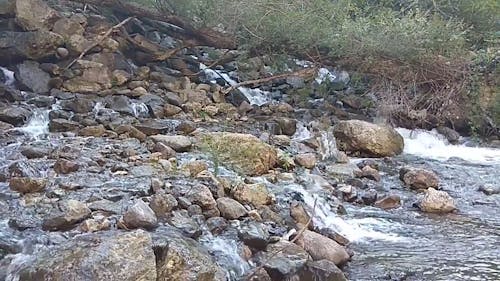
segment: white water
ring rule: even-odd
[[[208,231],[206,235],[201,238],[200,237],[200,241],[209,251],[216,259],[217,263],[227,270],[226,277],[227,280],[238,280],[242,276],[250,269],[250,264],[241,257],[240,253],[239,246],[236,240],[230,239],[226,239],[219,236],[215,237]]]
[[[39,140],[45,138],[49,133],[49,114],[52,110],[56,110],[60,108],[59,106],[59,102],[54,103],[50,109],[36,109],[33,114],[28,121],[25,126],[15,129],[22,132],[28,135],[35,140]]]
[[[296,125],[296,131],[294,135],[293,134],[292,139],[299,141],[301,141],[309,139],[313,137],[314,136],[303,122],[299,121]]]
[[[320,84],[327,80],[332,81],[336,80],[336,76],[329,71],[329,70],[325,68],[321,68],[318,70],[318,74],[316,79],[315,79],[318,84]]]
[[[398,128],[397,131],[403,136],[405,145],[404,149],[404,153],[418,156],[426,158],[445,161],[453,157],[459,158],[473,163],[486,164],[500,164],[500,149],[484,147],[471,147],[463,145],[453,145],[449,143],[443,135],[441,135],[435,131],[417,130],[410,130],[402,128]]]
[[[270,102],[269,93],[268,91],[263,91],[259,89],[253,89],[241,86],[237,89],[242,92],[249,101],[251,105],[261,106]],[[236,85],[237,82],[230,78],[228,74],[219,71],[213,70],[204,65],[200,63],[200,69],[204,71],[208,78],[214,83],[216,78],[222,78],[232,86]]]
[[[132,103],[131,106],[133,113],[136,118],[143,117],[149,117],[149,110],[146,104],[142,103]]]
[[[5,83],[6,86],[11,86],[13,85],[15,81],[14,72],[11,71],[4,67],[1,67],[0,65],[0,68],[4,74],[6,80]]]

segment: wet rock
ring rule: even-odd
[[[439,191],[432,188],[428,188],[422,200],[417,204],[422,211],[430,213],[448,213],[457,210],[453,198],[449,194],[444,191]]]
[[[22,154],[29,159],[33,159],[46,157],[50,152],[50,149],[42,147],[27,146],[20,148]]]
[[[166,117],[170,117],[175,115],[178,114],[183,111],[182,108],[179,107],[174,105],[169,104],[165,104],[163,108],[164,112],[164,114]]]
[[[61,100],[60,105],[62,109],[76,113],[88,113],[93,111],[94,107],[94,101],[88,98],[85,98],[81,96],[77,96],[76,98],[69,100],[62,101]]]
[[[103,125],[97,125],[95,126],[88,126],[79,130],[78,133],[78,135],[88,137],[92,136],[93,137],[100,137],[104,136],[107,132],[107,131]]]
[[[386,196],[380,199],[374,203],[374,206],[387,210],[390,209],[399,208],[401,205],[401,200],[399,196],[397,195],[388,195],[390,196]]]
[[[246,134],[228,133],[212,133],[202,136],[199,145],[205,148],[216,157],[219,162],[231,167],[242,174],[249,175],[261,175],[268,172],[268,170],[276,166],[278,159],[277,151],[269,145],[263,142],[253,135]]]
[[[51,8],[45,1],[39,0],[16,0],[16,4],[15,8],[16,12],[16,23],[21,26],[24,30],[29,31],[37,30],[41,29],[45,29],[49,30],[53,24],[60,16],[58,12]]]
[[[266,249],[264,268],[267,272],[273,281],[289,280],[293,280],[294,277],[298,279],[298,274],[304,267],[310,258],[309,254],[297,245],[287,241],[282,240],[277,243],[269,245]]]
[[[317,160],[315,155],[312,153],[302,153],[304,154],[299,154],[295,156],[295,162],[299,165],[305,168],[310,169],[314,168],[316,164]]]
[[[322,228],[317,231],[317,232],[335,241],[339,244],[343,246],[345,246],[349,244],[350,242],[347,238],[334,230],[330,228]]]
[[[162,143],[170,147],[176,151],[177,152],[186,152],[190,150],[192,145],[191,141],[188,137],[180,135],[175,136],[159,135],[154,135],[149,137],[155,142],[157,142]]]
[[[162,192],[160,192],[152,196],[150,204],[150,207],[155,213],[158,218],[163,218],[167,217],[172,210],[178,206],[178,202],[177,201],[173,195]]]
[[[304,269],[300,273],[300,280],[305,281],[347,281],[347,280],[344,274],[333,262],[326,260],[320,260],[318,261],[308,261]]]
[[[49,130],[52,132],[64,132],[73,131],[77,130],[80,126],[81,125],[77,122],[65,119],[59,118],[54,119],[50,120],[49,125]]]
[[[199,245],[195,240],[185,237],[178,231],[164,227],[160,227],[153,235],[154,246],[153,247],[156,258],[156,267],[158,276],[158,280],[208,281],[226,281],[224,272],[214,261],[212,256]]]
[[[437,132],[445,136],[449,143],[450,142],[452,144],[458,144],[460,139],[460,134],[454,130],[450,128],[442,126],[440,126],[436,128]]]
[[[268,205],[268,204],[272,203],[272,198],[265,184],[258,183],[256,184],[241,184],[236,187],[235,188],[232,193],[233,197],[240,202],[246,204],[250,204],[254,206]]]
[[[51,231],[68,230],[74,227],[76,223],[78,223],[89,217],[92,211],[83,203],[79,201],[75,200],[68,200],[62,204],[62,211],[55,211],[43,220],[42,229],[47,231]]]
[[[290,136],[294,135],[296,131],[296,128],[297,120],[289,118],[279,118],[276,120],[281,130],[282,134]]]
[[[304,250],[308,252],[314,260],[328,260],[338,265],[344,264],[348,261],[350,257],[345,248],[333,240],[326,237],[313,231],[305,230],[301,236],[296,242],[299,245],[304,248]]]
[[[237,219],[246,215],[246,210],[243,205],[242,205],[237,201],[233,199],[225,197],[223,197],[216,200],[218,209],[220,210],[222,216],[225,218],[230,220]]]
[[[500,194],[500,186],[495,186],[497,187],[490,185],[483,185],[479,187],[478,191],[480,191],[487,195],[491,195]]]
[[[376,190],[374,189],[369,189],[367,190],[362,192],[360,198],[361,196],[361,201],[366,205],[370,205],[374,204],[377,200],[378,195]]]
[[[147,136],[142,132],[133,126],[129,125],[121,125],[113,129],[118,134],[128,134],[130,137],[138,139],[139,141],[143,141],[146,140]]]
[[[39,63],[34,61],[27,60],[20,64],[16,67],[17,69],[15,75],[18,82],[26,89],[35,93],[45,93],[50,90],[49,85],[50,75],[46,72],[41,69]]]
[[[123,216],[123,221],[127,227],[132,229],[137,228],[152,229],[156,227],[158,223],[156,216],[153,210],[145,203],[141,200],[137,200],[132,206],[130,206]]]
[[[35,178],[19,177],[15,177],[10,179],[9,184],[10,189],[17,192],[24,194],[29,193],[33,193],[43,191],[47,185],[48,182],[47,179]]]
[[[227,228],[228,224],[227,222],[224,218],[220,217],[210,217],[212,218],[208,218],[206,222],[208,228],[212,234],[219,234],[221,233]]]
[[[0,108],[0,121],[2,121],[10,124],[16,126],[20,126],[31,116],[32,112],[22,107],[16,106],[7,106],[9,107]]]
[[[194,186],[193,186],[185,196],[185,197],[189,199],[191,203],[199,205],[204,210],[208,210],[216,208],[217,204],[209,188],[206,186],[202,184],[198,184]]]
[[[102,216],[95,216],[94,218],[88,219],[87,219],[80,224],[80,229],[85,232],[95,232],[110,229],[111,225],[111,223],[106,217]]]
[[[233,89],[225,96],[225,100],[229,103],[230,103],[236,107],[238,107],[244,102],[250,104],[249,100],[248,99],[241,91],[237,89]]]
[[[161,153],[161,155],[163,159],[169,159],[176,156],[176,151],[171,148],[168,146],[162,143],[157,143],[153,145],[152,152],[156,152]]]
[[[0,132],[9,130],[13,128],[14,128],[14,126],[8,123],[1,121],[0,122]]]
[[[150,236],[147,232],[140,230],[129,232],[112,231],[95,234],[89,234],[78,236],[65,243],[42,250],[32,264],[27,264],[20,270],[19,281],[46,280],[72,280],[76,281],[95,280],[122,281],[156,281],[155,257]]]
[[[55,55],[55,52],[58,46],[62,45],[63,39],[61,36],[55,33],[46,31],[24,32],[20,32],[0,31],[0,49],[3,49],[0,53],[0,60],[7,62],[16,62],[24,59],[39,60],[51,57]]]
[[[109,200],[104,199],[102,200],[94,201],[87,206],[93,211],[97,211],[106,213],[111,215],[112,214],[121,214],[122,212],[122,207],[118,202],[114,202]]]
[[[122,70],[114,70],[112,73],[112,80],[114,85],[116,86],[120,86],[128,82],[131,78],[131,74],[126,71]]]
[[[436,188],[439,186],[439,179],[437,175],[432,171],[421,169],[416,169],[402,168],[399,173],[400,173],[400,179],[408,186],[412,189],[418,190],[421,189],[426,189],[431,187]]]
[[[190,216],[198,215],[202,215],[203,214],[203,210],[202,209],[199,205],[193,205],[195,204],[188,206],[187,210]]]
[[[173,210],[172,215],[169,219],[169,224],[180,230],[187,236],[191,238],[198,238],[202,234],[202,230],[200,226],[193,218],[194,215],[189,214],[187,210],[179,210],[174,212]],[[195,204],[191,206],[196,206]]]
[[[265,250],[269,242],[270,237],[268,232],[264,229],[262,224],[254,222],[250,222],[241,226],[238,232],[238,236],[244,243],[250,247],[261,250]]]
[[[80,168],[80,165],[77,163],[76,162],[64,159],[60,159],[56,161],[54,165],[54,171],[58,173],[59,174],[67,174],[75,172]]]
[[[294,219],[297,224],[305,225],[309,223],[310,221],[310,217],[303,206],[303,204],[299,202],[295,201],[291,203],[290,208],[290,216]],[[312,222],[310,226],[311,228],[312,226]]]
[[[354,173],[356,177],[361,178],[367,178],[371,180],[380,181],[381,179],[379,172],[375,169],[367,165],[362,168],[361,171],[355,171]]]
[[[352,163],[346,163],[344,164],[337,164],[327,165],[325,168],[326,172],[331,175],[336,177],[345,178],[350,178],[355,176],[355,174],[360,172],[359,168],[354,164]]]
[[[357,120],[350,120],[348,121],[340,121],[334,128],[334,135],[339,149],[353,155],[365,157],[378,157],[395,156],[403,152],[404,142],[402,137],[397,131],[390,127],[377,125],[363,121]]]

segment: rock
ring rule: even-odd
[[[96,201],[90,203],[88,207],[93,211],[97,211],[106,213],[111,215],[114,214],[121,214],[122,212],[122,207],[120,202],[115,202],[108,200],[105,199]]]
[[[437,132],[445,136],[449,143],[454,144],[458,144],[460,139],[460,134],[454,130],[450,128],[442,126],[440,126],[436,128]]]
[[[347,280],[344,274],[333,262],[326,260],[321,260],[317,261],[308,261],[306,264],[305,269],[300,272],[300,280],[309,281],[347,281]]]
[[[227,222],[224,218],[220,217],[210,217],[212,218],[208,218],[206,222],[208,228],[212,234],[219,234],[221,233],[227,228],[228,224]]]
[[[247,245],[255,249],[262,250],[266,249],[270,238],[269,234],[266,230],[262,228],[262,224],[254,222],[249,222],[242,225],[238,230],[238,237]]]
[[[203,171],[209,170],[208,169],[208,164],[204,161],[200,160],[196,160],[185,164],[186,165],[183,165],[181,169],[185,171],[186,171],[189,176],[194,177],[196,176]]]
[[[89,113],[93,111],[94,109],[95,104],[93,100],[88,98],[80,97],[82,96],[77,96],[76,98],[69,100],[61,101],[60,104],[61,108],[64,110],[70,111],[76,113]]]
[[[85,93],[98,92],[112,87],[112,83],[111,76],[109,69],[104,65],[100,63],[84,60],[78,60],[74,67],[82,71],[82,75],[70,79],[65,81],[63,85],[68,91],[76,93]]]
[[[233,199],[225,197],[223,197],[216,200],[218,208],[224,218],[231,220],[237,219],[246,215],[246,210],[243,205],[242,205],[237,201]]]
[[[59,174],[67,174],[72,173],[78,171],[78,170],[80,166],[79,164],[73,161],[68,160],[64,159],[58,159],[54,165],[54,171],[58,173]]]
[[[169,224],[182,231],[182,233],[189,237],[195,239],[202,235],[202,230],[200,226],[194,218],[197,216],[201,215],[201,209],[199,209],[200,213],[193,214],[186,210],[181,210],[173,211],[171,216],[168,220]],[[190,207],[200,207],[196,205],[191,205]]]
[[[371,205],[375,203],[377,200],[378,195],[376,190],[374,189],[369,189],[367,190],[362,192],[360,197],[363,204],[367,205]]]
[[[158,218],[164,218],[168,216],[168,215],[172,210],[178,206],[178,203],[174,196],[170,194],[167,194],[163,192],[160,192],[152,196],[150,204],[150,207],[154,212]]]
[[[79,201],[75,200],[69,200],[62,205],[62,211],[55,211],[48,217],[43,220],[42,229],[48,231],[70,230],[75,224],[80,222],[89,217],[92,211],[83,203]]]
[[[10,124],[15,126],[19,126],[21,125],[31,116],[32,112],[22,107],[16,106],[8,106],[10,107],[0,108],[0,121],[2,121]]]
[[[186,152],[190,150],[192,145],[191,141],[188,137],[180,135],[175,136],[159,135],[154,135],[149,137],[155,142],[157,142],[162,143],[170,147],[176,151],[177,152]]]
[[[50,30],[53,24],[60,16],[57,11],[51,8],[45,1],[39,0],[16,0],[16,17],[15,19],[17,24],[27,31],[31,31],[43,29]]]
[[[387,210],[390,209],[399,208],[401,205],[401,200],[399,196],[397,195],[388,195],[390,196],[386,196],[380,199],[374,203],[374,206]]]
[[[100,137],[104,136],[107,132],[104,126],[102,125],[97,125],[95,126],[88,126],[79,130],[78,133],[78,135],[88,137]]]
[[[249,100],[248,99],[241,91],[237,89],[232,89],[227,95],[226,93],[225,100],[229,103],[230,103],[236,107],[238,107],[244,102],[250,104]]]
[[[10,189],[17,192],[24,194],[29,193],[33,193],[43,191],[47,185],[48,182],[47,179],[35,178],[19,177],[15,177],[10,179],[9,184]]]
[[[296,131],[296,128],[297,120],[289,118],[279,118],[276,120],[281,130],[282,134],[290,136],[294,135]]]
[[[491,195],[500,194],[500,186],[495,186],[497,187],[490,185],[483,185],[479,187],[478,191],[480,191],[484,193],[486,195]]]
[[[202,184],[198,184],[190,188],[188,192],[185,196],[191,201],[191,203],[199,205],[203,210],[210,210],[216,208],[217,204],[209,188],[206,186]]]
[[[156,216],[153,210],[145,203],[141,200],[137,200],[132,206],[130,206],[123,216],[123,221],[127,227],[132,229],[137,228],[152,229],[156,227],[158,223]]]
[[[31,159],[42,158],[47,156],[50,152],[51,151],[47,148],[37,147],[32,146],[28,146],[26,147],[22,147],[21,150],[21,154],[25,156],[26,158]]]
[[[421,210],[425,212],[432,213],[448,213],[457,210],[453,198],[449,194],[444,191],[438,191],[431,187],[432,188],[428,188],[423,198],[418,205]]]
[[[240,202],[246,204],[251,204],[255,206],[267,205],[272,203],[272,198],[269,193],[265,184],[261,183],[255,184],[241,184],[235,187],[235,188],[232,192],[233,197]]]
[[[264,268],[267,272],[273,281],[292,280],[299,280],[298,277],[299,272],[303,269],[310,257],[308,253],[299,246],[287,241],[282,240],[274,244],[270,244],[266,249],[266,252],[264,256]]]
[[[426,189],[430,187],[437,188],[439,185],[439,179],[437,175],[432,171],[421,169],[416,169],[402,168],[400,171],[400,179],[408,186],[413,189],[417,190],[422,189]]]
[[[131,74],[126,71],[122,70],[114,70],[112,73],[112,81],[113,85],[118,86],[124,85],[126,83],[131,79]]]
[[[54,56],[58,47],[63,44],[63,38],[59,35],[55,33],[46,31],[22,32],[0,31],[0,48],[3,52],[0,52],[0,60],[4,62],[17,62],[25,59],[40,60]]]
[[[345,248],[333,240],[329,238],[315,232],[307,230],[305,230],[300,238],[295,242],[302,247],[309,253],[314,260],[328,260],[338,265],[344,264],[348,261],[350,257]]]
[[[67,18],[63,17],[54,23],[54,25],[52,31],[63,36],[66,40],[68,39],[73,35],[83,35],[85,31],[84,27],[79,23],[77,19],[73,18]]]
[[[0,132],[6,131],[10,130],[14,128],[14,126],[8,123],[1,121],[0,122]]]
[[[153,247],[156,258],[156,265],[158,277],[156,280],[163,280],[202,281],[224,281],[226,280],[224,271],[216,264],[212,256],[205,250],[193,239],[184,237],[179,231],[172,229],[168,229],[165,227],[160,227],[153,235],[154,246]]]
[[[30,91],[37,93],[45,93],[50,90],[49,85],[50,75],[46,72],[40,69],[40,64],[37,62],[28,60],[16,66],[17,70],[15,74],[17,81]]]
[[[59,118],[54,119],[50,120],[49,124],[49,128],[50,132],[62,132],[73,131],[77,130],[80,126],[81,125],[77,122],[65,119]]]
[[[149,234],[141,230],[127,232],[112,231],[95,234],[87,234],[78,236],[56,246],[44,248],[31,263],[26,263],[19,273],[19,281],[46,280],[72,280],[77,281],[96,280],[119,281],[156,281],[157,276],[152,242]]]
[[[351,120],[347,121],[340,121],[334,128],[334,135],[339,149],[346,152],[351,155],[366,157],[379,157],[394,156],[402,153],[404,146],[404,142],[402,136],[395,130],[387,126],[382,126],[358,120]]]
[[[16,0],[0,0],[0,16],[4,17],[5,16],[13,16],[15,13]]]
[[[169,159],[176,156],[176,154],[175,150],[174,150],[168,146],[162,143],[157,143],[153,145],[152,152],[156,152],[161,153],[161,155],[163,159]]]
[[[311,153],[302,153],[304,154],[299,154],[295,156],[295,162],[299,165],[305,168],[310,169],[314,168],[316,164],[317,160],[315,154]]]
[[[69,55],[69,51],[66,48],[60,47],[56,49],[56,55],[60,58],[65,58]]]
[[[380,181],[381,179],[379,172],[375,169],[367,165],[362,168],[361,171],[355,171],[354,173],[356,177],[361,178],[366,178],[377,181]]]
[[[166,117],[170,117],[180,113],[181,111],[182,113],[182,108],[179,107],[174,105],[169,104],[165,104],[163,108],[164,112],[164,114]]]
[[[66,46],[71,53],[81,54],[82,52],[93,45],[93,41],[89,40],[84,36],[79,34],[73,34],[67,39],[66,40]]]
[[[305,225],[309,223],[310,221],[310,217],[309,215],[304,208],[302,203],[295,201],[291,203],[290,208],[290,216],[294,219],[297,224]],[[311,223],[310,228],[312,228],[312,220]]]
[[[95,217],[91,219],[87,219],[80,224],[80,229],[85,232],[95,232],[110,229],[111,225],[111,223],[106,217],[102,216],[95,216]]]
[[[339,164],[341,163],[337,164],[327,165],[325,168],[326,172],[331,175],[335,177],[344,178],[351,178],[355,176],[355,174],[360,172],[359,168],[354,164],[352,163]]]
[[[130,137],[135,138],[141,141],[142,141],[146,140],[147,136],[143,133],[133,126],[129,125],[121,125],[117,127],[113,130],[118,134],[122,134],[127,133]]]
[[[242,174],[254,176],[263,174],[268,172],[268,170],[276,166],[278,162],[278,158],[277,151],[269,145],[263,142],[253,135],[246,134],[228,133],[212,133],[204,135],[200,141],[200,146],[216,157],[219,162],[231,167]]]

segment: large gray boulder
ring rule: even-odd
[[[341,150],[346,152],[350,155],[365,157],[381,157],[394,156],[402,153],[404,146],[404,141],[402,136],[397,131],[390,127],[381,125],[378,125],[359,120],[351,120],[347,121],[340,121],[334,128],[334,134],[338,148]]]
[[[56,53],[57,48],[63,44],[63,38],[59,35],[55,33],[47,31],[20,32],[4,31],[0,31],[0,61],[5,62],[17,62],[25,59],[38,60],[53,57]]]
[[[154,254],[150,235],[146,231],[139,230],[131,232],[123,232],[113,231],[96,234],[89,234],[78,236],[69,241],[56,246],[47,248],[38,253],[32,263],[26,263],[19,273],[19,281],[41,281],[45,280],[60,281],[70,280],[77,281],[99,280],[116,281],[156,281],[157,277]]]
[[[49,30],[57,19],[61,18],[60,17],[59,13],[53,9],[48,5],[46,1],[40,0],[15,0],[15,11],[16,17],[15,19],[17,24],[27,31],[41,30],[42,29]]]
[[[50,75],[38,67],[41,65],[37,62],[29,60],[17,65],[17,70],[15,74],[17,81],[29,90],[35,93],[45,93],[50,90],[49,85]]]

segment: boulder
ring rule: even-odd
[[[206,186],[202,184],[198,184],[189,189],[189,190],[185,197],[189,199],[191,203],[199,205],[203,210],[210,210],[216,208],[217,204],[209,188]]]
[[[289,118],[279,118],[276,120],[281,130],[282,134],[290,136],[294,135],[296,131],[296,128],[297,120]]]
[[[88,137],[101,137],[105,135],[106,135],[107,131],[105,127],[102,125],[97,125],[93,126],[88,126],[83,128],[78,131],[78,135]]]
[[[251,184],[244,184],[242,183],[234,188],[232,192],[233,197],[240,202],[246,204],[250,204],[257,207],[258,206],[272,204],[272,197],[269,193],[268,189],[263,183]]]
[[[192,143],[189,137],[184,136],[180,135],[173,136],[163,135],[154,135],[149,137],[155,142],[163,143],[164,144],[170,147],[176,151],[177,152],[186,152],[190,150],[192,145]]]
[[[155,228],[158,224],[157,218],[153,210],[145,203],[141,200],[137,200],[132,206],[130,206],[123,216],[123,221],[127,227],[132,229],[137,228],[151,229]]]
[[[162,192],[160,192],[152,196],[150,204],[150,207],[155,213],[158,218],[164,218],[168,216],[168,215],[172,210],[178,206],[178,202],[177,201],[173,195]]]
[[[314,168],[316,164],[317,160],[315,154],[311,153],[302,153],[304,154],[299,154],[295,156],[295,162],[299,165],[305,168],[310,169]]]
[[[333,262],[326,260],[320,260],[318,261],[308,261],[304,269],[300,272],[299,277],[300,275],[300,280],[307,281],[348,281],[344,274]]]
[[[80,75],[65,81],[63,85],[68,91],[76,93],[86,93],[97,92],[103,90],[108,89],[112,87],[112,83],[111,76],[109,69],[104,65],[100,63],[91,61],[83,60],[78,60],[73,68],[81,70],[82,74]]]
[[[30,91],[37,93],[45,93],[50,90],[49,85],[50,75],[46,72],[41,69],[39,63],[34,61],[27,60],[17,66],[17,70],[15,74],[17,81]]]
[[[192,205],[186,210],[177,210],[172,212],[172,216],[168,220],[169,224],[181,231],[188,237],[196,239],[202,234],[202,230],[199,223],[196,221],[195,216],[200,215],[202,211],[198,205]],[[187,211],[194,208],[192,207],[197,207],[200,213],[193,214],[194,212]]]
[[[67,40],[68,39],[73,35],[82,35],[86,31],[85,30],[78,20],[79,19],[73,18],[67,18],[63,17],[55,22],[52,31],[62,36]]]
[[[231,167],[240,173],[252,176],[261,175],[268,172],[272,168],[276,166],[278,162],[278,155],[276,150],[269,145],[263,142],[253,135],[222,132],[224,133],[211,133],[202,136],[198,146],[212,155],[223,165]]]
[[[216,200],[218,209],[221,213],[222,217],[223,217],[230,220],[237,219],[246,215],[246,210],[243,205],[242,205],[237,201],[233,199],[225,197],[223,197]]]
[[[85,232],[94,232],[111,229],[110,228],[111,226],[111,222],[105,217],[101,215],[98,215],[91,219],[87,219],[80,224],[80,229]]]
[[[436,128],[437,132],[445,136],[449,143],[454,144],[458,144],[460,139],[460,134],[454,130],[450,128],[442,126],[440,126]]]
[[[371,180],[380,181],[381,179],[381,177],[378,171],[370,166],[366,165],[359,171],[355,171],[355,176],[361,178],[367,178]]]
[[[315,232],[307,230],[305,230],[300,238],[295,242],[299,245],[304,248],[304,250],[308,252],[314,260],[329,260],[337,265],[341,265],[346,263],[350,258],[350,256],[344,247],[339,244],[335,241],[329,238]]]
[[[418,190],[421,189],[426,189],[431,187],[434,188],[438,188],[439,184],[439,179],[437,175],[432,171],[427,170],[423,169],[418,169],[402,168],[400,171],[400,179],[408,186],[412,189]]]
[[[25,59],[39,60],[55,56],[57,47],[63,44],[63,38],[59,35],[55,33],[46,31],[22,32],[0,31],[0,60],[4,62],[12,62],[10,63],[21,61]]]
[[[432,188],[428,188],[422,200],[417,204],[422,211],[430,213],[448,213],[457,210],[453,199],[449,194],[444,191],[439,191]]]
[[[310,222],[310,217],[308,213],[306,211],[302,203],[297,201],[295,201],[290,204],[290,216],[294,219],[297,224],[305,225],[313,222]]]
[[[404,142],[402,137],[397,131],[392,128],[387,126],[377,125],[368,122],[357,120],[351,120],[347,121],[340,121],[334,128],[334,135],[336,139],[336,143],[340,150],[344,151],[351,155],[366,157],[379,157],[394,156],[402,153],[404,146]]]
[[[61,210],[55,209],[48,217],[43,220],[42,229],[48,231],[68,230],[72,228],[75,224],[80,222],[89,217],[92,211],[83,203],[79,201],[75,200],[69,200],[62,204]]]
[[[80,126],[81,125],[77,122],[65,119],[59,118],[54,119],[50,120],[49,124],[49,128],[50,132],[64,132],[77,130]]]
[[[59,159],[55,162],[54,167],[54,171],[58,173],[59,174],[67,174],[75,172],[79,170],[80,165],[76,162],[64,159]]]
[[[242,225],[238,230],[238,237],[243,241],[245,245],[247,245],[252,248],[260,250],[264,250],[269,242],[270,236],[267,230],[264,229],[262,224],[254,222],[250,222]]]
[[[10,179],[9,184],[10,189],[17,192],[24,194],[28,193],[32,193],[39,192],[44,190],[48,182],[47,179],[36,178],[20,177],[15,177]]]
[[[264,268],[267,272],[273,281],[292,280],[299,280],[298,275],[310,258],[309,254],[299,246],[288,241],[282,240],[276,243],[268,245],[264,257]]]
[[[130,232],[111,231],[94,234],[88,234],[77,236],[66,242],[55,246],[44,248],[31,263],[24,263],[19,272],[19,281],[46,280],[68,280],[79,281],[96,280],[119,281],[157,281],[155,261],[151,238],[147,232],[140,230]]]
[[[393,209],[397,208],[401,206],[401,200],[399,196],[397,195],[388,195],[390,196],[386,196],[380,199],[374,203],[374,206],[378,207],[382,209],[388,210],[389,209]]]
[[[0,0],[0,16],[4,17],[5,16],[13,16],[15,13],[16,0]]]
[[[10,124],[15,126],[19,126],[23,124],[31,115],[32,113],[31,111],[19,106],[9,106],[4,108],[0,108],[0,121],[2,121]]]
[[[26,158],[31,159],[42,158],[48,156],[50,152],[50,149],[48,148],[43,147],[27,146],[23,146],[25,147],[21,147],[21,154],[25,156]]]
[[[50,30],[55,21],[60,18],[59,13],[53,9],[48,5],[46,1],[40,0],[16,0],[16,7],[15,5],[16,13],[16,17],[15,19],[17,24],[27,31],[41,30],[43,29]]]

